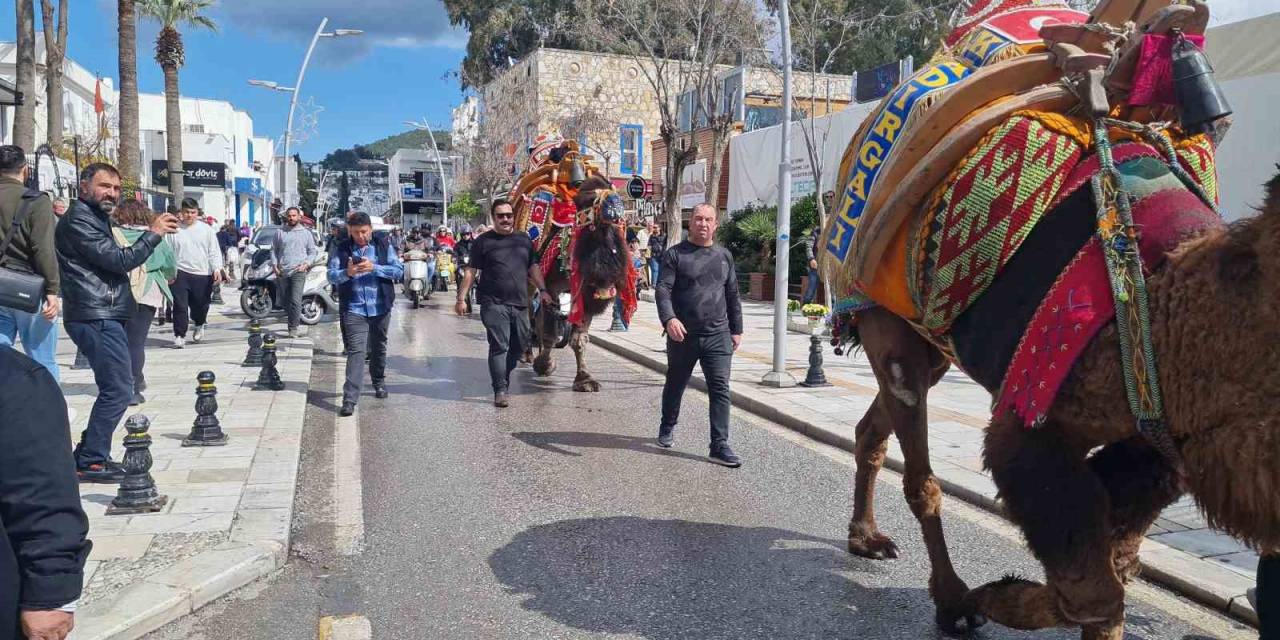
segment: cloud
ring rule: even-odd
[[[439,0],[225,0],[219,7],[225,21],[247,31],[294,41],[309,42],[322,16],[330,18],[326,31],[337,28],[360,29],[366,33],[358,37],[340,38],[326,45],[318,55],[324,62],[339,63],[361,57],[377,46],[404,48],[419,48],[431,46],[463,48],[467,42],[465,32],[450,25],[443,3]]]

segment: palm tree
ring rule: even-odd
[[[34,6],[31,0],[19,0],[15,3],[16,13],[16,89],[23,94],[24,99],[22,103],[14,108],[13,143],[28,152],[35,151],[35,109],[37,100],[35,86],[36,67],[34,25]]]
[[[118,164],[125,184],[131,190],[140,184],[139,170],[140,152],[139,113],[137,75],[136,11],[134,0],[118,0],[119,68],[120,83],[118,113],[119,123]]]
[[[185,53],[179,26],[187,26],[217,30],[216,22],[201,13],[214,5],[214,0],[138,0],[136,6],[138,13],[159,23],[161,28],[156,40],[155,58],[164,73],[166,108],[166,145],[170,190],[175,203],[183,198],[182,131],[180,110],[179,69],[185,64]]]
[[[47,142],[56,155],[61,153],[64,138],[63,123],[63,80],[67,45],[68,15],[67,0],[58,0],[57,10],[55,19],[55,7],[52,0],[41,0],[43,37],[45,42]]]

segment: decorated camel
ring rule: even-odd
[[[572,389],[583,392],[598,392],[601,386],[587,371],[585,358],[592,318],[613,309],[616,297],[622,297],[624,317],[628,322],[636,307],[636,275],[625,239],[622,200],[588,156],[581,153],[576,142],[557,140],[536,145],[531,153],[528,170],[515,182],[510,199],[515,205],[517,229],[534,234],[535,253],[541,262],[547,288],[557,306],[543,305],[534,313],[533,324],[539,353],[532,363],[538,376],[550,376],[556,367],[551,350],[569,344],[575,354],[577,371]],[[561,308],[562,293],[570,297],[566,308]]]
[[[1280,421],[1273,408],[1280,377],[1280,176],[1270,184],[1262,214],[1227,227],[1218,213],[1214,151],[1229,112],[1200,49],[1209,9],[1199,0],[1177,6],[1166,0],[1103,0],[1091,15],[1071,10],[1063,3],[1028,0],[964,2],[942,54],[892,91],[853,138],[840,168],[843,195],[823,235],[823,267],[839,292],[837,341],[865,348],[881,390],[856,429],[856,499],[847,537],[850,552],[870,558],[896,558],[897,546],[878,529],[873,510],[874,488],[890,432],[898,436],[905,459],[904,494],[923,531],[932,569],[929,584],[940,626],[949,631],[975,627],[989,619],[1019,630],[1078,625],[1087,640],[1119,640],[1124,634],[1124,584],[1138,572],[1138,550],[1144,533],[1165,506],[1189,491],[1211,524],[1262,550],[1280,549]],[[984,457],[1005,507],[1046,572],[1046,585],[1012,576],[971,590],[951,566],[941,521],[941,491],[929,465],[927,430],[927,393],[953,363],[994,394],[994,416],[986,431]]]

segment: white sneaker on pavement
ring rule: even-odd
[[[178,349],[183,349],[185,346],[185,337],[175,336],[173,343],[173,348]]]
[[[204,325],[195,325],[192,337],[194,343],[199,343],[203,340],[204,336]]]

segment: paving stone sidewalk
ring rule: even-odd
[[[834,357],[828,342],[824,340],[825,374],[832,387],[777,389],[760,384],[763,375],[772,369],[773,305],[743,301],[745,339],[733,363],[732,394],[735,405],[835,446],[852,450],[855,427],[877,393],[878,384],[864,353]],[[1193,599],[1256,625],[1258,618],[1243,594],[1256,583],[1257,554],[1233,539],[1208,528],[1189,496],[1183,498],[1166,510],[1149,532],[1141,551],[1145,577],[1161,583]],[[953,367],[929,394],[930,455],[933,469],[949,493],[998,512],[995,486],[981,465],[982,431],[990,419],[990,396],[983,388]],[[665,371],[665,343],[650,292],[646,292],[628,332],[607,332],[608,321],[599,322],[591,340],[603,347],[660,371]],[[803,380],[808,366],[809,336],[793,331],[787,339],[787,369],[798,381]],[[887,465],[901,472],[903,459],[895,438],[890,439]],[[695,384],[705,389],[700,371],[695,371]],[[900,536],[911,532],[893,532]]]
[[[82,504],[89,517],[93,548],[86,567],[86,579],[73,640],[130,639],[142,635],[280,567],[287,555],[307,391],[312,359],[312,343],[309,339],[278,340],[279,369],[287,388],[279,392],[252,389],[260,370],[240,366],[247,349],[246,319],[230,305],[214,305],[204,341],[179,350],[171,348],[172,325],[152,326],[147,348],[145,404],[130,409],[125,417],[140,413],[151,419],[153,475],[160,492],[170,498],[160,513],[109,517],[104,512],[116,493],[116,485],[81,484]],[[195,420],[196,375],[205,369],[216,374],[218,419],[229,440],[226,446],[185,448],[180,445]],[[58,353],[64,391],[72,416],[72,442],[77,442],[97,392],[91,370],[71,370],[75,347],[64,332],[60,335]],[[123,455],[123,427],[118,429],[111,453],[118,461]],[[223,292],[231,302],[234,288]]]

